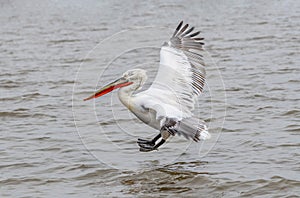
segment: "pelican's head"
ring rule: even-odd
[[[84,101],[94,98],[97,98],[106,94],[114,90],[115,89],[123,87],[128,87],[128,90],[133,92],[134,91],[135,91],[142,87],[142,86],[145,82],[147,79],[146,71],[142,69],[133,69],[125,72],[122,76],[122,77],[105,86],[87,98],[84,99]]]

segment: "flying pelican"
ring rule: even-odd
[[[137,92],[143,85],[147,79],[146,71],[141,69],[135,69],[129,70],[122,75],[122,77],[105,86],[85,100],[99,97],[112,91],[118,88],[118,96],[121,102],[139,119],[150,126],[160,131],[158,135],[151,140],[139,139],[137,142],[142,152],[146,152],[155,150],[164,143],[170,136],[175,134],[182,135],[186,138],[194,140],[196,142],[210,138],[207,127],[203,121],[194,116],[192,112],[194,108],[197,98],[203,90],[205,79],[205,66],[202,55],[203,51],[203,38],[196,37],[200,32],[193,32],[194,27],[188,28],[189,24],[183,25],[183,21],[181,21],[169,41],[163,44],[160,51],[160,60],[158,72],[152,85],[146,90],[141,92]]]

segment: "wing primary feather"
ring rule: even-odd
[[[204,38],[192,38],[197,41],[204,40]]]
[[[194,27],[191,27],[191,28],[182,34],[182,38],[183,37],[190,33],[194,30]]]
[[[201,32],[199,31],[194,33],[189,35],[190,38],[191,36],[191,38],[199,34]]]
[[[176,37],[175,36],[179,30],[180,30],[183,23],[183,21],[181,21],[177,27],[175,31],[176,32],[174,32],[172,37]]]
[[[184,32],[188,27],[190,25],[186,24],[178,33],[176,36],[180,37],[178,36],[182,37],[182,33],[184,33]]]

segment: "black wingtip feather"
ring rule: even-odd
[[[182,36],[183,37],[188,34],[192,32],[194,29],[194,27],[191,27],[191,28],[183,33]]]
[[[178,33],[178,37],[180,35],[188,28],[189,24],[187,24],[182,28],[181,28],[180,32]]]
[[[179,30],[180,30],[183,23],[183,21],[181,21],[177,27],[175,31],[176,32],[174,32],[172,37],[176,37],[175,36]]]
[[[190,35],[189,36],[189,37],[193,37],[198,35],[200,32],[201,31],[199,31],[194,33]]]
[[[176,30],[179,31],[183,23],[183,21],[181,21],[177,27]]]

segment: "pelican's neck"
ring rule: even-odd
[[[135,91],[131,85],[125,87],[123,87],[118,90],[118,96],[123,105],[130,109],[131,109],[132,98]]]

